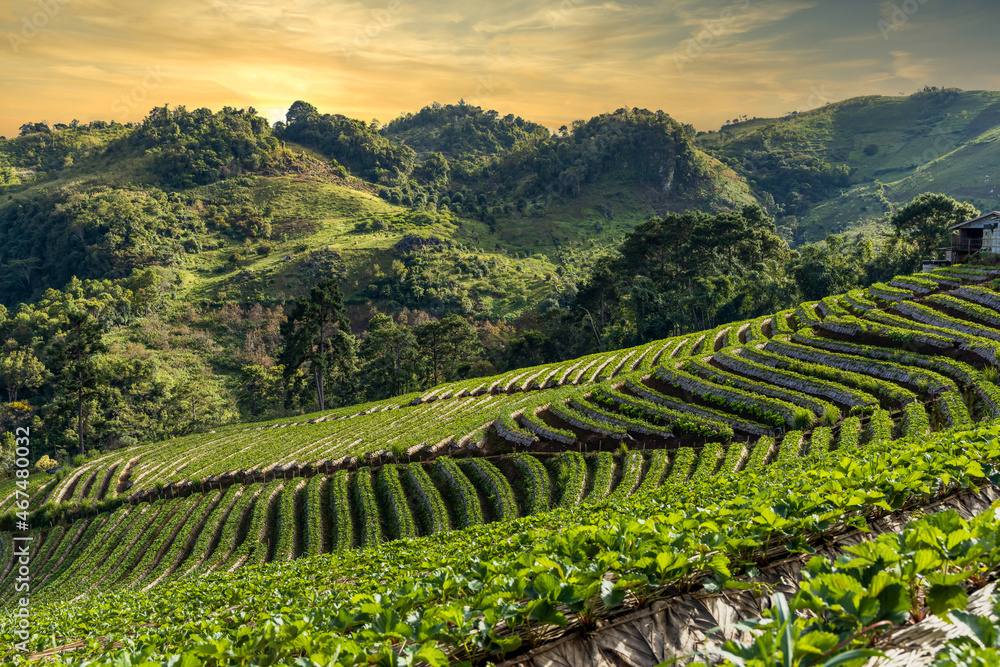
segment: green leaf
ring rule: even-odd
[[[838,636],[829,632],[819,631],[814,631],[801,636],[796,644],[796,648],[800,651],[814,655],[823,655],[834,648],[839,644],[839,640]]]
[[[940,616],[952,610],[959,609],[965,609],[968,603],[968,595],[963,587],[956,585],[934,584],[930,588],[927,594],[927,605],[933,614]]]
[[[614,583],[607,580],[601,581],[601,598],[605,605],[611,608],[615,607],[621,604],[626,594],[625,590],[616,590]]]
[[[859,660],[876,657],[881,658],[887,657],[882,652],[870,649],[855,649],[834,656],[822,663],[822,667],[834,667]]]
[[[544,572],[536,576],[532,586],[540,598],[555,598],[559,592],[560,586],[558,579],[552,573]]]
[[[986,647],[998,647],[998,642],[1000,642],[1000,633],[998,633],[998,626],[993,623],[988,617],[978,615],[965,611],[953,611],[949,614],[952,620],[963,625]]]
[[[792,663],[794,655],[793,618],[789,609],[786,598],[783,594],[779,593],[775,596],[775,607],[778,617],[778,621],[782,624],[780,641],[784,667],[792,667]]]
[[[427,642],[421,646],[415,657],[417,661],[422,661],[426,662],[433,667],[444,667],[449,664],[446,654],[439,649],[435,642]]]
[[[565,616],[555,608],[554,604],[546,600],[538,600],[534,605],[529,615],[530,619],[543,624],[549,624],[561,627],[566,627],[567,623]]]

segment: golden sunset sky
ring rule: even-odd
[[[554,127],[624,106],[660,109],[700,129],[713,129],[737,115],[773,116],[863,94],[907,95],[927,85],[1000,90],[999,46],[994,36],[1000,13],[997,0],[900,0],[892,2],[853,0],[673,0],[630,2],[576,0],[477,2],[450,0],[274,0],[0,0],[0,135],[15,136],[21,123],[140,119],[155,105],[254,107],[272,120],[282,119],[293,100],[307,100],[324,112],[384,121],[434,102],[465,101]]]

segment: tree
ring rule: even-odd
[[[179,431],[188,432],[220,421],[220,413],[224,406],[224,400],[219,394],[210,374],[206,369],[196,366],[187,370],[170,388],[169,407],[172,421],[182,426]]]
[[[287,320],[280,326],[285,343],[282,359],[286,378],[307,364],[312,375],[319,410],[325,410],[327,405],[326,394],[327,384],[338,372],[341,379],[354,372],[356,363],[356,342],[345,313],[342,294],[337,281],[331,277],[320,281],[310,292],[308,296],[298,299]]]
[[[461,316],[453,314],[441,320],[427,323],[418,327],[416,333],[419,349],[431,364],[433,385],[449,379],[461,366],[479,353],[481,346],[474,328]]]
[[[948,229],[952,225],[977,217],[980,212],[970,204],[960,202],[944,194],[932,193],[924,193],[916,197],[893,214],[889,221],[898,235],[914,242],[924,257],[942,244],[949,241],[951,233]]]
[[[101,379],[96,359],[97,355],[108,351],[103,339],[101,326],[97,319],[80,304],[73,302],[67,307],[65,329],[54,341],[56,366],[61,369],[59,376],[59,384],[65,395],[72,398],[77,416],[77,427],[76,432],[80,454],[85,454],[84,404],[96,393]]]
[[[393,321],[391,317],[383,314],[377,314],[370,320],[368,333],[360,347],[360,356],[363,361],[365,382],[370,399],[401,395],[418,387],[421,362],[417,352],[417,338],[410,329]]]
[[[239,387],[242,400],[247,404],[251,416],[256,416],[266,404],[275,400],[280,394],[283,384],[283,375],[284,367],[280,365],[274,366],[269,368],[259,364],[249,364],[243,366],[241,370],[241,381]]]
[[[13,431],[4,431],[0,436],[0,479],[3,479],[13,474],[15,469],[15,463],[16,443]]]
[[[17,402],[20,390],[35,390],[42,386],[49,374],[43,363],[37,359],[31,350],[22,350],[16,349],[8,353],[0,353],[0,381],[6,386],[9,402]]]
[[[286,114],[286,121],[289,126],[299,122],[306,121],[318,115],[318,110],[312,105],[303,101],[296,101],[291,106]]]

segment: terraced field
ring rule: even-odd
[[[419,549],[434,551],[455,540],[475,543],[485,559],[504,524],[513,526],[502,541],[538,539],[556,517],[577,527],[614,516],[623,521],[719,502],[741,489],[744,513],[763,492],[777,493],[783,478],[804,481],[834,467],[846,481],[865,476],[852,462],[906,458],[921,447],[936,453],[958,433],[1000,417],[997,356],[1000,351],[1000,292],[991,287],[1000,270],[967,266],[909,276],[758,319],[634,348],[437,387],[419,394],[272,423],[244,425],[109,453],[56,478],[36,474],[19,490],[13,481],[0,484],[0,509],[9,528],[16,501],[29,496],[34,528],[33,601],[53,610],[111,595],[141,609],[163,591],[215,590],[240,572],[310,571],[317,556],[364,591],[395,575],[359,565],[358,558],[416,561]],[[899,493],[940,494],[953,479],[985,477],[992,460],[984,455],[978,469],[952,470],[934,486],[903,477]],[[555,591],[557,607],[526,616],[518,642],[536,643],[530,624],[558,625],[568,603]],[[0,600],[12,600],[16,570],[8,565],[12,533],[0,533]],[[504,655],[509,626],[495,644],[449,644],[448,656]],[[686,576],[722,576],[720,567],[688,555],[678,570]],[[898,506],[861,489],[845,506]],[[602,610],[624,604],[606,585],[598,582]],[[421,648],[449,633],[412,645],[412,661],[438,664]],[[388,646],[399,659],[407,648],[384,638],[364,655],[374,655]],[[782,534],[802,540],[808,529],[785,527]],[[660,583],[671,569],[654,554]],[[416,570],[433,571],[443,565],[425,560]],[[761,522],[792,521],[788,512]],[[537,601],[549,594],[519,592]],[[724,553],[721,541],[708,550]]]

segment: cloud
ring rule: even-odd
[[[938,64],[934,59],[917,57],[912,52],[898,51],[891,51],[893,59],[892,66],[892,73],[894,77],[919,84],[928,84],[937,76]]]
[[[471,3],[459,0],[57,0],[59,9],[27,40],[19,32],[40,8],[40,0],[9,0],[0,11],[0,134],[11,135],[25,121],[110,118],[122,99],[143,98],[127,106],[129,121],[138,119],[156,103],[217,107],[252,105],[277,118],[295,99],[306,99],[326,111],[386,120],[434,101],[453,102],[461,98],[555,126],[627,105],[659,109],[706,129],[738,114],[777,115],[819,99],[812,88],[826,90],[833,99],[870,93],[896,94],[901,87],[926,84],[945,72],[959,77],[966,86],[996,85],[997,76],[976,44],[986,43],[1000,11],[992,4],[963,0],[945,6],[928,0],[909,21],[907,39],[886,44],[875,25],[891,5],[849,0],[838,6],[811,0],[514,0],[504,3]],[[697,58],[679,70],[674,57],[696,43]],[[154,87],[146,83],[151,68],[164,74]],[[10,35],[23,39],[16,52],[9,47]]]

